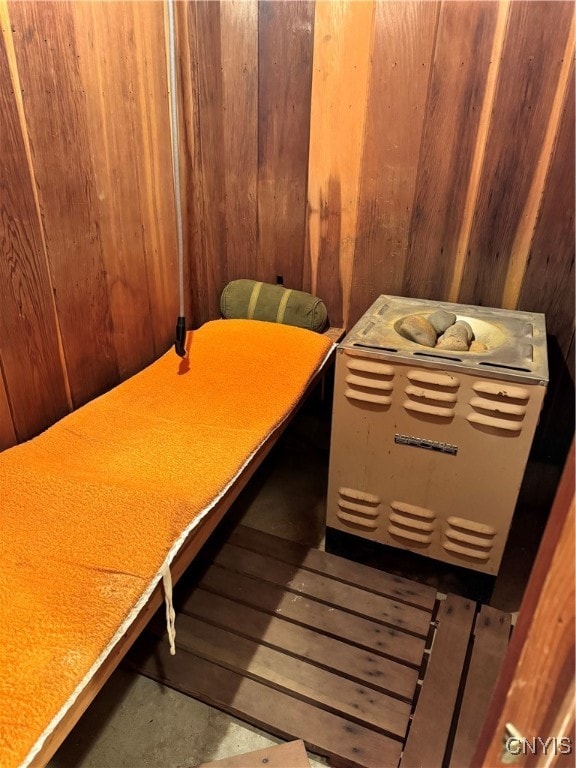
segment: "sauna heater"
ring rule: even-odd
[[[548,376],[544,315],[380,295],[339,346],[337,354],[326,526],[491,575],[497,574],[546,389]],[[476,338],[487,348],[481,352],[456,352],[425,347],[406,338],[400,330],[407,315],[429,315],[441,308],[468,322]]]

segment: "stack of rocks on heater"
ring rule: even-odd
[[[458,320],[456,314],[440,309],[427,316],[419,314],[409,315],[403,319],[400,325],[400,331],[407,338],[423,346],[449,351],[468,352],[481,352],[487,350],[487,346],[481,341],[475,339],[473,330],[469,323],[463,320]]]

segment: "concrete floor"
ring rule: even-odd
[[[50,768],[190,768],[200,763],[263,748],[281,740],[210,707],[120,667],[110,680],[49,764]],[[288,539],[323,548],[325,501],[329,447],[329,418],[316,399],[300,413],[230,512],[224,527],[243,523]],[[328,550],[435,585],[442,592],[452,591],[489,602],[502,610],[514,611],[518,609],[559,474],[555,468],[529,466],[519,509],[498,580],[476,579],[472,573],[447,568],[425,558],[407,559],[400,551],[365,546],[364,542],[347,538],[328,541]],[[326,765],[322,758],[309,754],[313,768]]]

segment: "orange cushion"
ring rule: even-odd
[[[0,497],[2,501],[0,540],[0,624],[3,628],[0,685],[0,764],[5,768],[21,764],[43,741],[105,655],[129,625],[135,604],[145,600],[158,581],[160,568],[176,554],[180,540],[195,525],[242,470],[243,465],[292,410],[332,346],[324,336],[294,327],[247,320],[218,320],[188,334],[189,359],[182,361],[171,351],[137,375],[68,416],[31,441],[0,454]]]

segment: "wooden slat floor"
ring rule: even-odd
[[[130,652],[127,662],[141,673],[287,739],[302,739],[310,750],[329,757],[331,764],[369,768],[424,767],[439,768],[452,757],[451,768],[466,764],[458,761],[474,749],[479,711],[486,705],[508,640],[510,618],[484,605],[478,635],[483,643],[474,644],[476,604],[452,595],[439,604],[435,589],[245,527],[238,527],[195,577],[181,583],[175,591],[177,654],[170,656],[163,615],[160,611]],[[475,687],[471,693],[460,692],[465,666]],[[461,715],[454,713],[461,702]]]

